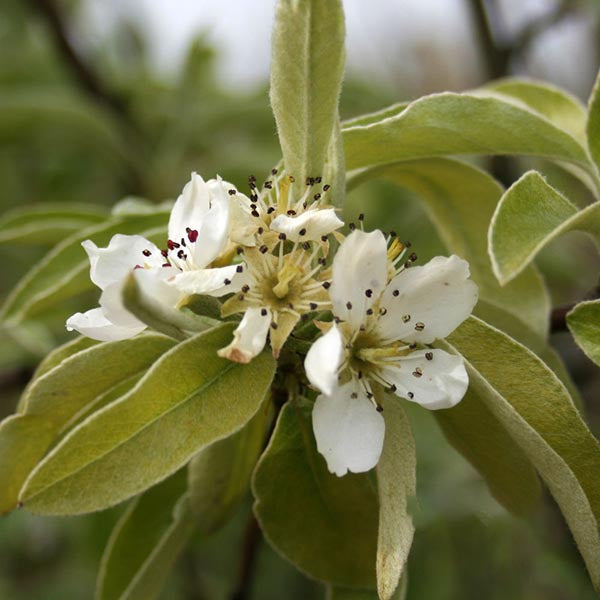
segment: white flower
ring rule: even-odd
[[[223,304],[222,316],[243,312],[243,317],[230,344],[219,351],[219,355],[237,362],[246,363],[262,351],[269,335],[274,356],[278,357],[283,345],[298,322],[306,313],[331,306],[326,290],[330,283],[324,278],[325,257],[329,249],[328,235],[343,225],[333,208],[322,206],[321,200],[330,187],[326,184],[316,194],[314,186],[321,183],[320,177],[310,181],[306,190],[298,200],[290,202],[292,178],[285,177],[274,182],[266,182],[264,189],[259,193],[252,177],[250,183],[252,193],[248,207],[250,216],[256,224],[255,246],[242,248],[245,269],[243,283],[236,294]]]
[[[179,297],[180,293],[165,283],[166,279],[173,274],[174,269],[167,264],[160,250],[151,242],[139,235],[126,235],[116,234],[112,238],[107,248],[98,248],[90,239],[81,243],[88,255],[90,262],[90,278],[102,291],[98,308],[92,309],[84,313],[75,313],[66,322],[67,331],[75,330],[88,337],[102,341],[113,341],[133,337],[145,329],[146,325],[126,310],[122,303],[121,292],[128,275],[133,271],[142,293],[150,295],[159,302],[174,305]]]
[[[169,220],[167,250],[161,250],[153,243],[139,235],[114,235],[107,248],[99,248],[89,239],[82,244],[90,259],[90,278],[103,291],[98,308],[71,316],[66,323],[68,331],[75,330],[89,337],[103,341],[116,340],[132,337],[144,330],[146,325],[125,309],[121,299],[122,288],[129,274],[133,272],[140,290],[155,301],[169,307],[176,307],[190,294],[205,294],[219,296],[236,291],[242,284],[243,265],[214,266],[217,262],[230,263],[235,254],[236,245],[231,242],[230,235],[240,237],[239,223],[232,225],[230,221],[231,210],[242,210],[243,196],[230,184],[218,178],[206,182],[194,172],[173,207]]]
[[[351,233],[341,245],[334,259],[330,294],[335,321],[327,333],[314,343],[306,356],[305,367],[308,379],[320,392],[313,410],[313,426],[319,452],[325,457],[330,471],[342,477],[347,471],[362,472],[375,467],[381,453],[384,435],[384,421],[379,411],[383,409],[374,397],[384,387],[398,395],[432,410],[453,407],[463,398],[468,385],[468,377],[461,358],[441,350],[420,347],[447,336],[468,317],[477,301],[477,286],[470,280],[468,263],[456,256],[436,257],[423,266],[410,266],[410,260],[398,269],[405,249],[393,238],[389,247],[381,231],[367,233],[358,230]]]
[[[191,181],[187,183],[174,205],[170,216],[168,228],[168,260],[179,271],[170,280],[171,284],[186,295],[200,294],[204,295],[219,296],[238,291],[244,282],[243,272],[245,267],[240,264],[229,264],[234,256],[236,246],[230,243],[232,234],[237,240],[248,235],[243,222],[251,221],[249,215],[244,219],[243,203],[249,200],[241,194],[230,184],[219,179],[206,182],[197,174],[193,172]],[[233,211],[237,215],[235,226],[231,232],[230,216]]]

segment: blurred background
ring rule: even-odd
[[[157,202],[177,196],[193,169],[209,179],[217,173],[244,189],[248,174],[264,175],[280,157],[275,128],[268,102],[268,80],[274,0],[2,0],[0,4],[0,216],[18,207],[70,203],[93,203],[101,213],[123,197],[142,197]],[[498,76],[519,75],[552,81],[586,102],[600,64],[600,2],[589,0],[346,0],[348,69],[340,106],[343,119],[435,91],[470,89]],[[409,599],[584,600],[595,597],[571,538],[550,498],[541,513],[525,521],[512,518],[492,500],[477,474],[447,443],[426,411],[411,410],[419,457],[419,526],[409,564]],[[0,520],[0,600],[70,600],[91,598],[102,549],[122,508],[83,518],[42,519],[18,512]],[[198,540],[177,566],[161,598],[168,600],[233,598],[240,567],[240,544],[250,508],[249,502],[223,531],[208,540]],[[0,418],[12,412],[19,395],[37,363],[52,347],[66,340],[64,317],[96,303],[93,295],[70,301],[23,326],[0,329]],[[366,211],[368,227],[393,222],[396,230],[413,242],[423,260],[445,250],[416,199],[389,185],[375,182],[358,189],[348,199],[348,217]],[[570,233],[545,250],[539,261],[556,307],[585,298],[597,284],[600,266],[595,248],[585,237]],[[323,598],[322,587],[305,579],[259,540],[249,597],[254,600]],[[551,336],[580,390],[593,431],[600,433],[600,384],[597,370],[572,344],[569,334],[558,330]],[[4,297],[31,265],[49,250],[43,236],[26,244],[0,238],[0,297]],[[487,166],[507,185],[533,164],[524,160],[490,160]],[[539,165],[554,183],[585,204],[585,193],[544,165]]]

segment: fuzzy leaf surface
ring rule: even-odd
[[[491,220],[489,234],[489,252],[495,274],[502,285],[511,281],[530,265],[538,253],[549,243],[563,233],[574,230],[580,230],[589,234],[600,245],[600,203],[595,203],[580,210],[559,192],[547,183],[541,175],[534,171],[529,171],[511,186],[502,197]]]
[[[107,508],[147,489],[177,470],[202,448],[239,430],[256,413],[268,390],[274,374],[275,362],[266,351],[246,366],[230,362],[217,356],[217,350],[229,344],[234,326],[227,324],[199,334],[179,344],[160,358],[129,393],[88,418],[69,433],[32,473],[21,494],[21,499],[31,512],[46,514],[78,514]]]
[[[600,365],[600,300],[580,302],[571,310],[567,316],[567,324],[576,342],[588,357],[598,365]]]
[[[374,484],[367,474],[348,474],[340,479],[328,472],[325,462],[316,449],[310,418],[310,407],[302,408],[288,403],[283,407],[270,443],[259,462],[253,478],[254,510],[264,535],[271,545],[299,569],[313,578],[338,585],[371,589],[375,587],[375,562],[377,543],[377,494]]]

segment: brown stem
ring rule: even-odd
[[[253,513],[252,512],[247,524],[243,542],[241,562],[235,590],[231,596],[231,600],[247,600],[250,598],[255,565],[258,551],[262,537],[259,525]]]
[[[142,148],[141,132],[130,112],[124,99],[109,88],[92,68],[79,54],[69,38],[65,20],[54,0],[28,0],[31,5],[45,22],[60,56],[71,73],[74,82],[92,101],[110,112],[122,130],[123,137],[127,139],[129,144],[136,143]],[[145,190],[142,175],[130,165],[130,171],[127,192],[143,195]]]

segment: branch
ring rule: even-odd
[[[252,512],[247,524],[243,542],[241,563],[235,590],[231,596],[231,600],[248,600],[250,597],[255,564],[256,563],[257,553],[262,537],[259,525],[253,513]]]
[[[84,92],[94,100],[107,108],[130,126],[133,126],[124,100],[106,87],[100,78],[78,53],[69,39],[65,22],[54,0],[29,0],[31,4],[45,21],[52,36],[57,50],[72,73],[74,80]]]

